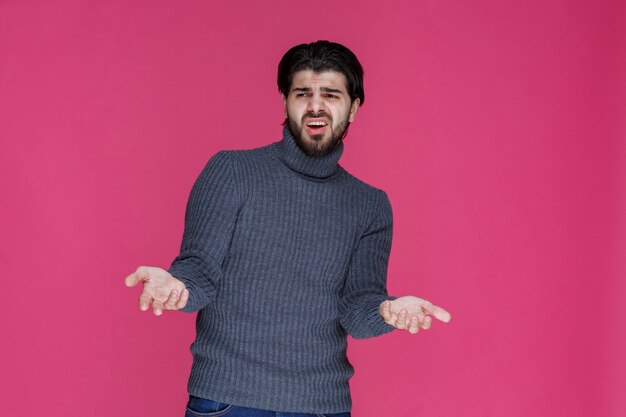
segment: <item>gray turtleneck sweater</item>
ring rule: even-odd
[[[211,158],[193,186],[186,210],[184,234],[180,253],[168,271],[187,286],[191,296],[183,312],[198,312],[196,324],[197,336],[191,347],[193,362],[188,388],[190,394],[240,406],[286,412],[335,413],[351,411],[351,401],[348,382],[354,371],[346,356],[347,336],[366,338],[381,335],[395,329],[383,321],[378,311],[381,301],[395,298],[386,293],[386,274],[392,239],[392,210],[386,193],[355,178],[338,164],[343,148],[342,144],[324,157],[310,158],[298,146],[286,126],[281,140],[256,149],[220,151]]]

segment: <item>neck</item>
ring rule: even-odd
[[[312,157],[305,154],[303,150],[299,147],[288,126],[289,125],[285,125],[283,131],[283,136],[282,140],[273,144],[277,155],[281,161],[292,170],[308,176],[319,178],[328,178],[337,172],[339,167],[338,162],[343,152],[344,145],[341,141],[338,146],[325,155],[318,157]]]

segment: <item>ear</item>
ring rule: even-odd
[[[283,109],[284,109],[285,116],[287,116],[287,99],[285,95],[281,93],[281,97],[283,105]]]
[[[349,117],[349,122],[353,122],[356,116],[356,114],[360,106],[360,100],[361,99],[357,98],[356,99],[352,101]]]

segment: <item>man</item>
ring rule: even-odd
[[[128,286],[144,283],[139,308],[145,312],[151,303],[156,316],[164,310],[198,311],[196,326],[197,336],[191,347],[193,364],[188,386],[190,397],[186,415],[271,416],[350,416],[351,401],[348,381],[354,371],[346,357],[347,335],[367,339],[399,328],[413,333],[431,327],[432,316],[445,322],[450,320],[449,312],[414,296],[392,297],[386,293],[386,275],[392,239],[392,211],[386,193],[355,178],[337,163],[344,149],[342,140],[364,101],[363,70],[355,55],[345,47],[325,40],[293,47],[283,56],[278,69],[278,84],[286,116],[282,140],[256,149],[217,152],[208,162],[193,187],[188,201],[181,252],[168,271],[153,267],[140,267],[125,279]]]

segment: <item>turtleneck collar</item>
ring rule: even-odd
[[[281,141],[275,142],[273,144],[277,156],[286,166],[295,171],[308,176],[319,178],[327,178],[334,174],[338,169],[338,162],[343,152],[344,146],[342,141],[333,151],[321,157],[311,157],[305,154],[299,147],[288,126],[285,125],[283,131],[283,137]]]

